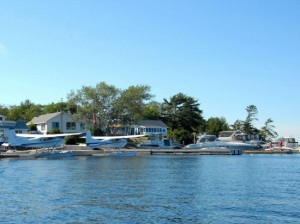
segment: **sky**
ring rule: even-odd
[[[254,124],[257,128],[261,128],[267,119],[271,118],[279,135],[284,136],[290,135],[300,142],[300,24],[300,0],[253,0],[249,1],[233,0],[114,0],[107,1],[101,0],[16,0],[10,1],[0,0],[0,74],[1,90],[0,105],[17,105],[28,99],[35,104],[46,104],[66,101],[68,94],[73,90],[79,90],[84,86],[96,86],[100,81],[124,90],[133,85],[149,85],[155,101],[162,102],[164,98],[169,99],[180,92],[197,100],[206,120],[211,117],[224,117],[230,125],[238,119],[244,121],[247,115],[246,107],[253,104],[258,108],[257,120]]]

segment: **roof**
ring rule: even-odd
[[[141,126],[154,126],[163,127],[167,128],[168,127],[163,121],[159,120],[142,120],[136,123]]]
[[[17,121],[15,127],[15,129],[29,129],[25,122],[23,121]]]
[[[44,123],[45,123],[51,119],[61,114],[62,113],[64,112],[54,112],[56,113],[51,113],[38,116],[39,117],[34,117],[29,123],[37,124]]]

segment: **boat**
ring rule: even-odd
[[[223,131],[219,132],[218,139],[222,141],[229,142],[237,142],[252,143],[256,143],[260,141],[259,139],[259,135],[250,135],[238,130],[234,131]]]
[[[164,139],[162,135],[160,134],[153,134],[148,137],[151,139],[147,140],[146,140],[137,145],[138,148],[143,149],[178,149],[182,148],[179,144],[170,139]]]
[[[287,137],[281,137],[277,139],[274,142],[273,141],[271,146],[270,143],[267,143],[261,146],[266,150],[285,150],[289,151],[293,153],[299,152],[298,146],[299,147],[298,143],[295,139],[295,138],[289,136]],[[282,142],[281,144],[280,146],[280,142]]]
[[[222,141],[214,135],[208,135],[204,134],[199,136],[198,137],[197,142],[193,144],[190,144],[184,147],[186,149],[212,149],[216,150],[218,149],[222,150],[227,149],[234,150],[238,149],[239,150],[251,150],[260,148],[256,145],[248,143],[240,142],[236,142]]]

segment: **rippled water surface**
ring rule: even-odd
[[[300,192],[299,188],[300,178],[300,155],[257,155],[227,156],[166,156],[140,156],[128,158],[118,158],[78,157],[54,160],[0,159],[0,213],[1,223],[300,223]]]

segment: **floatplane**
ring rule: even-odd
[[[94,149],[102,149],[104,150],[109,149],[108,152],[110,153],[106,153],[106,155],[113,156],[118,156],[122,157],[123,156],[133,156],[137,155],[137,152],[129,152],[125,150],[124,149],[124,148],[127,143],[127,139],[134,138],[143,137],[146,135],[135,135],[115,136],[92,136],[90,131],[86,131],[86,146],[87,146]],[[96,156],[102,155],[100,154],[93,154]]]
[[[25,149],[30,149],[35,148],[35,158],[49,158],[68,157],[73,156],[73,153],[71,152],[61,150],[63,146],[64,142],[63,137],[68,136],[76,135],[80,135],[83,133],[75,133],[53,134],[16,134],[14,129],[10,129],[6,131],[7,135],[7,142],[3,143],[2,146],[18,150]]]

